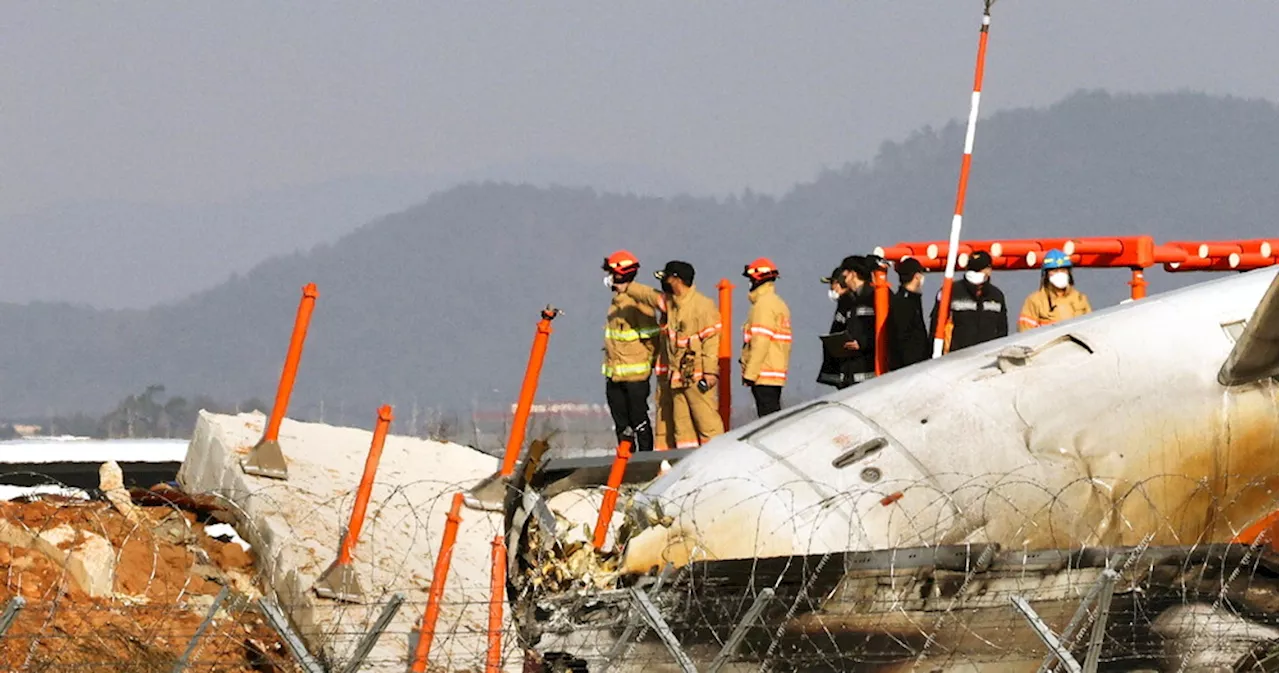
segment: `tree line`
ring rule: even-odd
[[[205,395],[197,395],[190,398],[182,396],[167,397],[164,384],[151,384],[139,393],[131,394],[120,400],[110,412],[98,417],[82,412],[33,420],[31,424],[40,426],[42,435],[56,436],[68,435],[101,439],[142,438],[161,438],[190,439],[199,414],[202,409],[216,413],[238,413],[246,411],[269,412],[270,406],[256,397],[237,404],[225,404]],[[0,424],[0,440],[18,438],[19,434],[13,424]]]

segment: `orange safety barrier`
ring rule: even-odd
[[[1148,285],[1142,269],[1132,269],[1132,275],[1129,284],[1131,288],[1131,299],[1136,300],[1141,299],[1146,297],[1146,289]]]
[[[877,247],[872,251],[875,255],[894,262],[900,261],[904,258],[917,255],[911,248],[900,244],[899,245],[887,247]]]
[[[1276,259],[1269,257],[1265,257],[1260,254],[1252,253],[1233,254],[1229,258],[1229,264],[1234,268],[1241,270],[1250,270],[1272,265],[1277,263]]]
[[[1280,511],[1274,511],[1247,527],[1232,539],[1233,543],[1252,545],[1260,541],[1267,543],[1272,550],[1280,551]]]
[[[1201,243],[1196,250],[1196,256],[1203,259],[1225,257],[1245,251],[1242,245],[1233,243]]]
[[[1193,255],[1185,249],[1175,244],[1156,245],[1153,254],[1153,264],[1160,264],[1180,263],[1185,261]]]
[[[496,535],[492,541],[491,564],[491,598],[488,625],[488,647],[486,663],[486,673],[500,673],[502,669],[502,651],[503,605],[505,600],[506,580],[506,548],[503,535]]]
[[[1026,256],[1016,257],[992,257],[992,269],[999,271],[1009,271],[1035,269],[1039,261],[1036,252],[1029,252]],[[916,257],[926,271],[938,272],[945,270],[945,259],[924,259]],[[967,268],[968,256],[963,254],[958,257],[956,269],[961,270]]]
[[[1236,269],[1230,265],[1230,260],[1225,258],[1216,258],[1204,259],[1197,257],[1190,257],[1184,261],[1179,263],[1168,263],[1163,265],[1166,272],[1174,273],[1196,271],[1231,271]]]
[[[351,563],[354,549],[364,522],[376,472],[393,417],[391,405],[384,405],[379,409],[374,432],[356,497],[348,528],[339,552],[338,563],[343,565]]]
[[[412,673],[425,673],[439,615],[440,606],[451,561],[452,552],[456,542],[458,527],[461,521],[460,511],[464,500],[463,493],[456,493],[453,498],[444,529],[440,550],[436,560],[423,620],[419,628],[419,635],[412,662]]]
[[[541,313],[541,319],[537,326],[529,360],[521,389],[513,422],[506,447],[500,475],[507,478],[513,474],[527,430],[528,422],[549,340],[552,330],[551,323],[561,311],[548,305]]]
[[[1062,248],[1063,252],[1069,255],[1108,255],[1113,256],[1123,254],[1125,245],[1118,239],[1074,239],[1066,242]]]
[[[1026,241],[1016,240],[1014,241],[997,241],[993,242],[986,248],[993,257],[1024,257],[1029,253],[1036,253],[1037,259],[1042,252],[1053,248],[1043,248],[1040,242],[1034,241]]]
[[[890,285],[887,279],[886,269],[878,265],[873,272],[874,304],[875,318],[874,322],[875,336],[875,372],[877,376],[885,374],[889,371],[889,336],[886,327],[890,306]]]
[[[949,253],[950,247],[946,241],[941,243],[934,243],[928,244],[925,248],[925,256],[931,259],[940,259],[945,260]],[[959,254],[972,254],[975,249],[967,243],[961,243],[958,247]]]
[[[290,342],[270,417],[262,437],[241,464],[246,473],[258,476],[287,480],[287,464],[278,443],[279,430],[286,413],[293,388],[318,290],[313,282],[302,287],[302,293]]]
[[[730,428],[732,404],[731,391],[733,387],[730,383],[732,372],[732,340],[727,336],[731,334],[732,316],[732,291],[735,287],[728,279],[722,278],[717,285],[719,292],[719,305],[721,328],[721,334],[718,350],[718,393],[719,411],[725,431]]]
[[[1095,268],[1119,268],[1142,269],[1161,264],[1169,266],[1169,270],[1248,270],[1276,263],[1275,254],[1280,251],[1280,244],[1271,239],[1211,242],[1177,241],[1157,245],[1150,236],[1121,236],[1068,239],[1041,239],[998,241],[961,241],[957,261],[964,262],[967,255],[979,250],[990,252],[995,270],[1037,269],[1045,252],[1056,248],[1070,255],[1075,266]],[[928,272],[944,270],[948,244],[944,242],[900,242],[892,246],[876,248],[876,252],[892,257],[903,256],[916,257]]]
[[[999,271],[1038,269],[1045,252],[1056,248],[1070,255],[1074,266],[1089,268],[1130,268],[1131,272],[1131,299],[1145,298],[1148,285],[1143,269],[1161,264],[1168,272],[1215,271],[1247,271],[1277,264],[1276,254],[1280,252],[1280,239],[1254,239],[1235,241],[1174,241],[1157,245],[1150,236],[1066,238],[1052,238],[998,241],[960,241],[957,268],[965,268],[968,254],[978,250],[987,250],[992,257],[992,268]],[[927,272],[945,271],[948,242],[931,241],[927,242],[902,242],[875,249],[876,254],[892,259],[915,257]],[[945,326],[940,325],[934,338],[943,338]],[[942,296],[950,297],[945,282]],[[945,318],[944,306],[940,313]]]
[[[322,575],[314,585],[317,593],[322,597],[353,602],[357,602],[363,597],[363,591],[351,565],[353,555],[365,518],[378,465],[392,419],[392,407],[384,404],[378,411],[375,428],[361,479],[357,491],[349,524],[342,537],[337,559]]]
[[[593,542],[594,548],[598,551],[602,551],[605,545],[609,526],[619,495],[619,490],[631,452],[632,444],[629,439],[623,439],[616,448],[616,456],[611,468],[594,532]]]
[[[264,441],[277,441],[279,430],[286,412],[296,377],[315,301],[318,297],[318,288],[313,282],[303,287],[301,298],[290,343],[269,422],[263,437]]]

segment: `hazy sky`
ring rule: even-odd
[[[59,201],[97,198],[184,204],[229,199],[251,192],[354,175],[463,173],[541,156],[587,163],[625,162],[670,172],[712,191],[782,190],[828,166],[871,157],[882,141],[966,115],[982,3],[968,0],[864,0],[792,2],[351,2],[40,2],[7,4],[0,26],[0,214],[27,211]],[[1081,87],[1146,92],[1185,89],[1277,100],[1278,3],[1273,0],[999,0],[993,14],[983,112],[1052,102]]]

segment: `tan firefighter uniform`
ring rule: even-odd
[[[668,450],[676,447],[674,427],[671,421],[673,410],[672,392],[670,386],[666,353],[661,343],[666,327],[667,298],[665,294],[652,288],[633,282],[629,286],[625,295],[635,301],[639,305],[655,312],[659,338],[654,340],[655,352],[653,371],[656,380],[654,406],[654,449],[660,451]]]
[[[706,392],[699,391],[695,384],[703,374],[718,375],[718,347],[721,328],[719,312],[713,301],[691,286],[683,297],[669,297],[654,289],[632,282],[626,292],[642,303],[664,311],[665,317],[657,368],[660,375],[665,374],[667,388],[670,392],[670,416],[665,419],[670,428],[655,423],[655,446],[661,446],[664,433],[674,433],[676,448],[695,448],[725,431],[718,410],[718,386],[726,384],[722,381]],[[660,398],[658,405],[660,418],[663,402]],[[660,395],[664,386],[659,384]]]
[[[605,377],[617,382],[646,381],[652,373],[657,349],[657,338],[659,334],[659,327],[655,308],[645,305],[632,296],[619,292],[614,295],[607,314],[604,342],[604,359],[601,372]]]
[[[1047,288],[1042,287],[1028,296],[1021,310],[1018,321],[1018,331],[1020,332],[1051,324],[1090,313],[1092,309],[1086,295],[1070,286],[1065,293],[1060,295]]]
[[[789,308],[776,291],[774,282],[766,282],[750,292],[749,297],[752,305],[743,328],[743,342],[740,359],[742,378],[757,385],[770,386],[782,386],[786,384],[792,338]]]

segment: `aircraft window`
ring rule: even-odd
[[[1233,322],[1222,324],[1222,328],[1232,343],[1237,342],[1242,334],[1246,325],[1246,321],[1242,320]]]
[[[823,451],[831,451],[825,455],[841,455],[865,446],[878,437],[878,432],[870,426],[853,410],[842,404],[830,402],[821,402],[801,408],[796,412],[744,435],[741,439],[783,459],[802,451],[824,447]],[[867,449],[868,453],[876,449]]]

